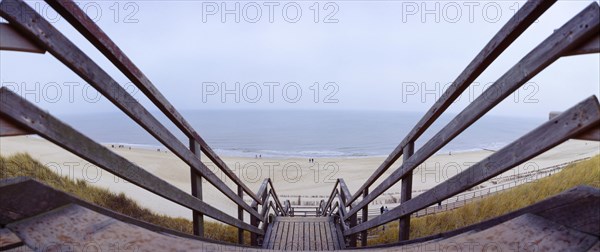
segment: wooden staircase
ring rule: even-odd
[[[301,250],[307,251],[328,250],[337,250],[345,248],[345,242],[341,230],[334,222],[334,217],[276,217],[273,223],[269,226],[263,242],[263,248],[267,249],[300,251]]]

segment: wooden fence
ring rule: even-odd
[[[479,184],[518,165],[571,138],[578,138],[600,140],[600,107],[596,97],[590,97],[535,129],[507,146],[448,180],[413,198],[412,193],[412,171],[529,80],[561,57],[582,54],[600,52],[599,19],[599,3],[593,2],[537,46],[465,108],[421,147],[415,151],[414,143],[485,69],[533,23],[549,8],[554,4],[555,0],[530,0],[507,22],[412,129],[395,149],[355,193],[351,195],[341,178],[334,187],[333,193],[321,211],[324,215],[334,213],[338,216],[349,246],[357,246],[357,237],[360,233],[362,247],[367,246],[367,230],[394,221],[399,221],[399,244],[409,240],[410,222],[411,214],[438,203]],[[399,182],[401,180],[401,194],[400,205],[381,215],[358,224],[356,220],[360,210],[363,221],[368,218],[368,205],[376,198]],[[402,164],[380,183],[370,190],[378,178],[402,156],[403,160]]]
[[[188,194],[99,144],[6,88],[0,88],[0,136],[37,134],[82,158],[138,186],[192,210],[195,236],[203,237],[203,219],[205,215],[238,228],[238,243],[244,244],[244,232],[251,232],[251,245],[258,246],[269,224],[269,215],[288,216],[301,213],[301,209],[292,207],[289,201],[281,203],[270,179],[265,179],[256,193],[249,189],[156,88],[153,84],[97,25],[72,0],[45,0],[48,4],[66,20],[128,78],[189,139],[189,143],[183,143],[87,55],[31,7],[21,0],[1,0],[0,16],[9,22],[0,25],[3,35],[0,49],[38,53],[48,52],[88,83],[190,167],[192,193]],[[416,149],[414,143],[485,69],[555,2],[555,0],[530,0],[509,20],[465,69],[394,150],[353,195],[342,178],[337,180],[329,197],[314,208],[316,216],[336,215],[349,246],[356,246],[359,236],[363,247],[367,244],[367,230],[394,221],[399,221],[399,242],[409,240],[410,215],[452,197],[504,172],[571,138],[600,140],[600,106],[596,97],[590,97],[562,113],[495,153],[448,180],[414,197],[412,193],[412,171],[529,80],[561,57],[600,52],[599,4],[594,2],[553,33],[510,69],[421,147]],[[238,206],[238,216],[231,216],[202,201],[202,180],[206,180]],[[368,220],[369,203],[401,181],[400,205],[380,215]],[[200,158],[202,153],[232,180],[236,188],[230,188],[209,169]],[[378,185],[373,185],[401,156],[403,163]],[[250,215],[250,220],[244,221],[245,211]],[[359,211],[364,222],[357,223]],[[250,203],[243,200],[246,196],[252,199]]]
[[[6,88],[0,88],[0,136],[28,134],[37,134],[82,158],[132,183],[189,209],[193,211],[193,233],[199,237],[204,237],[203,219],[205,215],[238,228],[238,242],[244,244],[243,231],[250,231],[252,239],[251,244],[257,246],[266,229],[269,212],[278,215],[286,215],[289,210],[289,202],[284,206],[280,203],[270,180],[265,180],[257,193],[246,186],[147,78],[119,48],[72,0],[47,0],[46,2],[66,20],[107,58],[161,110],[189,139],[189,146],[181,142],[143,106],[87,55],[31,7],[21,0],[2,0],[0,4],[0,16],[9,22],[0,26],[3,34],[1,50],[8,50],[39,53],[48,52],[97,90],[105,97],[189,166],[191,177],[191,195],[179,189],[97,143]],[[202,182],[204,178],[238,206],[238,216],[234,217],[202,201]],[[211,161],[234,182],[237,188],[231,189],[209,169],[200,159],[201,153],[205,154]],[[250,213],[250,224],[244,221],[244,212]],[[250,205],[243,200],[244,196],[250,197],[253,201]]]

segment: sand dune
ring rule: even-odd
[[[343,177],[352,193],[361,185],[383,161],[386,157],[332,158],[316,158],[315,163],[309,163],[307,158],[275,158],[221,157],[229,166],[251,189],[256,190],[264,178],[271,177],[280,196],[293,195],[290,199],[297,199],[297,195],[311,196],[316,195],[328,195],[337,177]],[[0,154],[5,155],[26,152],[61,174],[85,180],[115,192],[122,192],[138,201],[142,205],[160,213],[188,218],[191,214],[189,210],[144,190],[92,165],[78,157],[43,139],[30,136],[0,138]],[[107,147],[159,177],[188,192],[190,187],[190,171],[187,165],[170,152],[135,148],[113,148]],[[493,153],[491,150],[456,153],[439,153],[428,160],[414,173],[413,191],[421,191],[432,187]],[[571,140],[509,171],[505,175],[539,169],[595,155],[600,152],[600,143],[583,141]],[[234,204],[211,185],[204,180],[204,198],[206,202],[235,216],[237,212]],[[235,186],[203,155],[202,160],[235,191]],[[384,178],[402,163],[398,162],[382,177]],[[387,191],[393,193],[399,192],[400,184]]]

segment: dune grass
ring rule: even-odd
[[[530,205],[560,193],[566,190],[579,185],[585,185],[600,188],[600,154],[588,160],[583,161],[567,166],[561,171],[548,177],[529,183],[521,185],[511,189],[467,204],[460,208],[432,215],[411,219],[411,225],[410,238],[412,239],[436,234],[478,223],[482,221],[508,213]],[[398,222],[391,222],[386,225],[385,231],[380,227],[369,231],[369,236],[374,235],[378,237],[368,241],[368,245],[374,245],[395,242],[398,240]]]
[[[586,185],[600,188],[600,156],[596,156],[591,159],[570,165],[560,172],[553,175],[491,196],[468,204],[461,208],[437,214],[411,219],[411,239],[431,235],[456,229],[480,222],[484,220],[499,216],[535,203],[578,185]],[[32,177],[56,189],[70,193],[84,200],[140,220],[185,233],[192,233],[192,222],[184,218],[176,218],[156,213],[140,205],[122,193],[116,194],[106,189],[91,185],[82,179],[73,180],[65,176],[61,176],[26,154],[17,154],[9,157],[0,157],[0,178],[23,176]],[[237,228],[220,223],[205,221],[205,238],[233,243],[237,243]],[[398,233],[398,222],[393,222],[386,225],[385,231],[381,227],[369,230],[369,234],[378,237],[369,240],[368,245],[389,243],[397,241]],[[249,233],[245,232],[245,241],[249,242]]]
[[[70,193],[84,200],[134,218],[167,228],[186,233],[192,233],[192,222],[184,218],[176,218],[156,213],[146,208],[142,207],[135,201],[122,193],[116,194],[106,189],[92,185],[85,181],[80,179],[74,180],[66,176],[61,176],[31,157],[27,154],[17,154],[12,156],[6,157],[0,156],[0,178],[6,178],[22,176],[30,177],[42,182],[56,189]],[[233,243],[237,243],[237,228],[232,226],[215,222],[204,221],[205,238]],[[245,232],[245,240],[249,245],[249,233]]]

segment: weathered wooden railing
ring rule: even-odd
[[[289,208],[282,205],[276,193],[270,178],[263,179],[263,181],[257,193],[257,195],[261,198],[261,202],[268,202],[261,205],[262,207],[260,214],[261,218],[251,217],[251,225],[258,227],[266,233],[269,224],[273,221],[268,219],[270,215],[272,210],[273,215],[278,216],[290,216]],[[262,245],[262,237],[255,233],[251,233],[251,243],[257,245]],[[258,205],[260,204],[258,201],[254,200],[250,206],[258,211]],[[244,234],[240,231],[237,236],[241,236]],[[290,201],[286,201],[284,204],[288,205]]]
[[[264,235],[264,228],[258,228],[260,223],[268,223],[265,214],[271,206],[274,210],[274,214],[286,215],[289,207],[282,207],[270,182],[268,191],[261,191],[257,194],[250,190],[209,146],[181,115],[107,35],[71,0],[47,0],[46,2],[53,8],[100,51],[168,117],[189,139],[189,147],[180,141],[143,106],[87,55],[25,2],[21,0],[1,0],[0,5],[0,16],[9,22],[0,26],[3,33],[0,49],[18,51],[43,53],[47,51],[87,82],[189,166],[191,171],[192,196],[184,192],[111,151],[82,134],[5,88],[0,89],[1,100],[0,115],[0,136],[27,134],[37,134],[90,162],[134,184],[192,210],[194,234],[203,238],[203,216],[205,215],[239,228],[239,243],[243,244],[243,232],[248,231],[253,235],[252,245],[257,245],[257,237]],[[238,214],[237,219],[205,203],[202,199],[202,178],[204,178],[238,206]],[[200,159],[201,152],[205,154],[220,170],[230,178],[237,187],[235,191],[230,188],[209,169]],[[243,201],[244,193],[255,201],[250,205]],[[244,222],[244,210],[251,216],[251,224]],[[273,195],[267,202],[264,195]],[[260,203],[263,210],[259,213],[257,208]]]
[[[556,117],[492,155],[439,185],[412,199],[412,172],[416,168],[534,76],[561,57],[575,55],[600,52],[599,11],[598,3],[594,2],[552,34],[501,77],[428,141],[415,152],[414,143],[428,128],[494,60],[555,2],[555,0],[530,0],[509,20],[450,86],[392,152],[359,189],[351,197],[340,183],[335,185],[332,194],[324,208],[323,214],[330,214],[333,205],[337,207],[344,233],[351,247],[356,245],[356,234],[361,233],[361,246],[367,246],[367,230],[399,219],[399,242],[409,240],[410,222],[410,214],[462,192],[530,159],[570,138],[598,139],[598,125],[600,121],[599,106],[596,97],[591,97]],[[368,220],[368,204],[395,184],[401,180],[401,204],[378,217]],[[368,189],[403,155],[403,162],[394,172],[371,191]],[[355,220],[359,211],[362,211],[362,220],[367,220],[357,225]],[[331,204],[338,195],[336,204]]]

